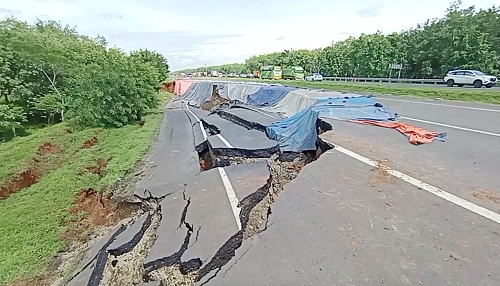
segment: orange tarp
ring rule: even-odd
[[[190,80],[177,80],[175,83],[174,95],[175,94],[179,96],[185,95],[184,94],[188,88],[192,85],[194,81]]]
[[[411,124],[399,122],[387,122],[364,120],[351,120],[357,123],[374,125],[382,127],[390,128],[394,128],[408,137],[410,143],[415,145],[419,145],[427,143],[431,143],[435,138],[436,136],[442,134],[434,131],[429,131],[425,129],[411,125]]]

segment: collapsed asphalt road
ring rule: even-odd
[[[264,127],[281,118],[276,115],[249,109],[222,110],[216,113],[194,108],[178,100],[167,105],[163,124],[155,151],[149,159],[150,165],[138,187],[135,196],[142,201],[144,212],[134,223],[126,228],[120,227],[101,240],[91,251],[68,285],[136,285],[144,282],[161,283],[165,285],[184,285],[205,284],[218,276],[222,268],[232,261],[244,241],[267,229],[267,220],[272,211],[272,206],[285,185],[296,177],[302,168],[332,147],[317,138],[317,150],[297,153],[281,153],[277,142],[267,138]]]
[[[382,138],[370,133],[375,127],[335,122],[336,132],[325,132],[319,136],[323,139],[318,152],[302,154],[280,154],[275,142],[268,139],[261,127],[277,119],[276,115],[236,109],[213,113],[192,107],[179,101],[167,105],[158,145],[150,159],[150,165],[135,194],[143,201],[145,213],[127,228],[119,227],[91,250],[75,278],[67,285],[199,285],[439,285],[447,283],[457,285],[498,285],[500,278],[498,271],[500,235],[498,230],[499,214],[489,211],[495,203],[466,205],[443,190],[436,195],[427,186],[403,177],[403,181],[395,177],[393,170],[401,161],[400,146],[393,142],[385,147],[369,148]],[[435,172],[423,159],[423,166],[403,171],[415,176],[411,171],[426,169]],[[389,135],[390,140],[403,142],[414,149],[403,138]],[[326,141],[349,148],[330,148]],[[376,160],[371,167],[370,161],[358,153]]]

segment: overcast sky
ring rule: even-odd
[[[451,0],[384,0],[378,1],[360,0],[356,1],[318,0],[173,0],[0,0],[0,19],[10,15],[31,22],[38,18],[44,20],[52,19],[73,26],[81,33],[91,36],[102,35],[106,37],[111,46],[115,45],[127,51],[142,48],[154,49],[164,54],[168,59],[172,70],[198,66],[240,62],[252,55],[278,51],[285,49],[316,48],[328,45],[333,41],[343,40],[350,35],[356,36],[362,33],[372,33],[380,30],[385,33],[406,29],[431,18],[443,16]],[[475,5],[479,8],[488,8],[496,4],[499,0],[483,0]],[[463,7],[474,5],[475,0],[463,0]]]

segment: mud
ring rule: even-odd
[[[488,190],[480,190],[482,191],[477,191],[473,192],[473,196],[479,199],[486,200],[488,200],[495,203],[500,203],[500,194],[496,192]]]
[[[206,103],[201,104],[201,109],[209,111],[213,111],[217,109],[222,105],[230,101],[220,96],[217,89],[217,85],[214,85],[212,95],[209,101],[205,102]]]
[[[137,204],[127,203],[120,203],[113,200],[108,196],[91,189],[81,190],[76,199],[75,204],[69,211],[72,218],[66,222],[66,227],[62,234],[62,238],[69,244],[77,242],[83,243],[88,240],[90,235],[96,227],[103,226],[108,226],[114,224],[118,221],[130,216],[138,211],[141,207]]]
[[[87,169],[90,173],[98,175],[101,177],[103,177],[106,173],[106,169],[108,164],[108,160],[103,158],[101,158],[97,160],[95,164],[87,167]]]
[[[98,139],[95,135],[94,137],[90,138],[83,142],[82,147],[83,149],[87,149],[95,145],[100,141]]]
[[[43,142],[38,148],[37,153],[38,155],[55,154],[60,153],[61,149],[62,148],[58,145],[54,143],[50,142]]]
[[[1,183],[0,192],[0,199],[6,198],[11,194],[19,191],[25,188],[27,188],[37,183],[41,177],[41,173],[36,167],[32,167],[27,170],[22,171],[19,173],[14,175],[10,178],[6,180]]]

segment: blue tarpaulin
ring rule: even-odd
[[[267,134],[269,138],[279,142],[280,150],[284,152],[300,152],[308,150],[316,150],[317,131],[316,124],[319,112],[315,111],[310,108],[308,108],[288,118],[273,123],[266,128]]]
[[[279,101],[284,98],[287,93],[296,89],[298,89],[293,87],[275,86],[264,86],[252,94],[248,95],[247,104],[258,106],[265,106],[273,104]]]
[[[397,115],[390,112],[386,107],[379,103],[369,96],[360,96],[356,97],[340,97],[320,99],[313,105],[311,107],[312,110],[319,112],[319,117],[331,118],[341,120],[363,120],[386,121],[395,121]]]

